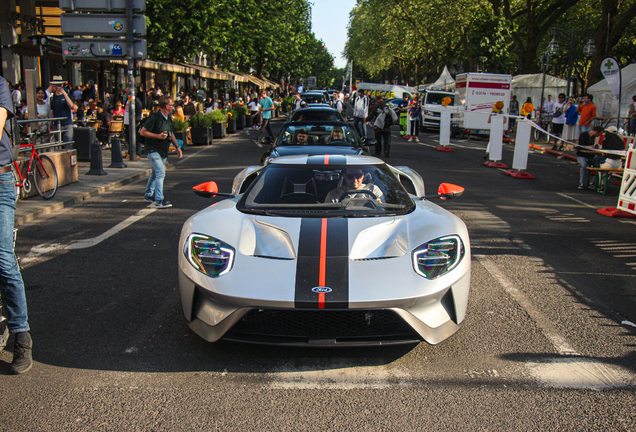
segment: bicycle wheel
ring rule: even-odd
[[[36,190],[43,199],[50,199],[55,195],[58,185],[58,178],[55,166],[49,157],[41,154],[38,161],[36,159],[34,168],[31,173]]]

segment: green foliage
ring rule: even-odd
[[[177,117],[173,117],[173,123],[174,131],[177,132],[182,132],[187,130],[189,126],[189,123]]]
[[[245,116],[247,113],[247,107],[245,106],[241,106],[237,104],[234,109],[235,110],[237,115],[240,116]]]
[[[190,126],[193,128],[207,128],[211,127],[212,122],[208,116],[200,113],[197,113],[189,119]]]
[[[282,99],[282,104],[281,104],[283,112],[288,112],[291,106],[293,105],[294,101],[294,97],[292,96],[288,96]]]
[[[277,82],[282,79],[286,81],[314,75],[318,77],[319,86],[325,84],[330,80],[330,72],[333,67],[333,58],[311,31],[310,0],[189,0],[185,2],[176,2],[172,0],[151,0],[147,4],[149,54],[152,59],[172,61],[185,61],[200,53],[205,53],[215,66],[223,70],[240,73],[250,73],[253,69],[256,76],[268,78]]]
[[[217,109],[205,114],[211,124],[216,123],[221,123],[225,122],[226,118],[226,116],[221,110]]]

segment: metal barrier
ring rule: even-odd
[[[635,146],[632,142],[627,153],[626,163],[623,175],[617,209],[636,215],[636,151]]]
[[[36,144],[34,149],[39,150],[55,147],[66,147],[69,145],[74,144],[74,141],[62,141],[62,133],[64,132],[61,128],[61,120],[66,120],[66,117],[54,117],[56,118],[18,120],[17,122],[21,130],[27,125],[34,123],[51,122],[55,122],[55,130],[50,130],[45,133],[38,132],[36,124],[36,132],[20,133],[21,139],[26,139],[28,143],[35,143],[35,138],[48,136],[56,138],[53,142]],[[31,151],[28,148],[20,149],[20,152]]]

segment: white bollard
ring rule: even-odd
[[[499,114],[491,114],[490,131],[490,135],[489,142],[487,147],[487,151],[489,154],[489,159],[492,161],[500,161],[502,158],[503,130],[503,126],[504,116]]]
[[[451,120],[451,113],[449,109],[445,107],[442,107],[440,115],[440,128],[439,145],[446,146],[450,144]]]
[[[530,123],[525,119],[518,119],[517,126],[516,140],[513,160],[512,169],[525,170],[527,167],[527,162],[529,151],[530,138],[532,127]]]

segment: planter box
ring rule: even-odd
[[[245,116],[245,127],[248,128],[253,126],[253,120],[252,116],[248,114],[248,115]]]
[[[225,122],[221,122],[223,123],[214,123],[212,126],[212,134],[214,139],[220,139],[226,136],[226,127]]]
[[[229,118],[227,122],[227,133],[235,133],[236,131],[236,120],[232,118]]]
[[[192,141],[193,145],[208,145],[212,144],[212,132],[210,128],[201,128],[199,127],[195,128],[191,128],[191,133]]]
[[[241,130],[245,128],[246,124],[246,116],[237,116],[236,121],[236,129]]]
[[[183,141],[184,145],[188,145],[191,144],[188,139],[188,135],[187,131],[183,131],[179,132],[174,132],[175,137],[176,139],[180,139]]]

